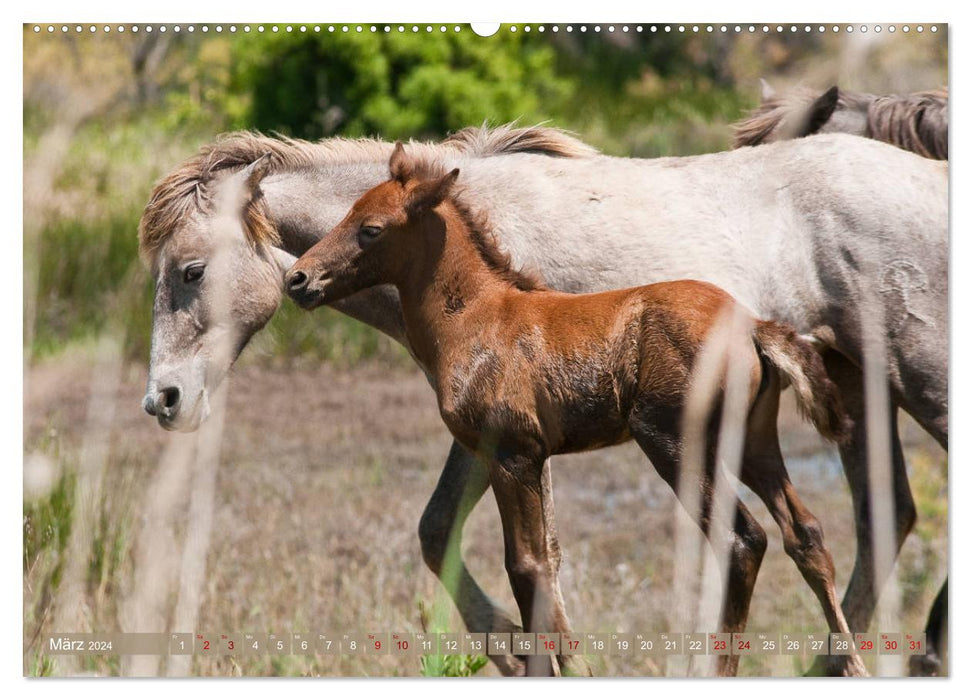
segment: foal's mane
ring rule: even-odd
[[[221,174],[239,170],[266,154],[270,154],[270,174],[325,166],[387,160],[394,145],[377,139],[330,138],[315,142],[284,137],[269,137],[257,132],[241,131],[227,134],[204,146],[175,170],[158,181],[144,210],[139,227],[139,250],[144,260],[151,261],[161,246],[186,219],[195,213],[208,211],[212,204],[212,181]],[[411,142],[408,150],[420,158],[431,161],[450,156],[485,157],[515,153],[532,153],[558,157],[577,158],[595,155],[597,151],[564,131],[544,126],[517,127],[513,123],[494,127],[467,127],[447,137],[439,143]],[[244,229],[253,243],[278,243],[279,235],[267,216],[261,198],[244,212]]]
[[[466,200],[464,187],[460,185],[454,187],[446,200],[455,210],[467,230],[469,238],[481,260],[500,280],[522,291],[542,290],[547,288],[537,275],[514,266],[511,257],[501,246],[493,233],[493,229],[485,212],[474,212]],[[445,173],[443,165],[439,162],[412,157],[413,170],[410,177],[425,180],[441,178]]]
[[[480,257],[485,263],[501,280],[522,291],[542,290],[547,288],[537,275],[522,269],[515,268],[512,263],[511,256],[501,248],[489,224],[487,216],[483,213],[476,215],[467,205],[459,192],[450,199],[468,229],[470,238]]]
[[[904,95],[876,96],[870,94],[839,90],[837,107],[866,112],[866,135],[930,158],[947,159],[948,129],[948,88],[933,90]],[[767,98],[744,119],[734,125],[734,148],[761,144],[777,129],[794,118],[802,119],[810,106],[822,93],[804,86]]]

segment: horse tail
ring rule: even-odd
[[[754,331],[754,340],[761,357],[779,373],[783,388],[791,384],[795,393],[797,405],[802,415],[810,421],[825,438],[841,444],[849,438],[852,423],[843,405],[839,391],[826,372],[821,356],[807,337],[801,336],[791,326],[769,321],[757,321]]]

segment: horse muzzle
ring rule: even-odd
[[[330,281],[330,272],[322,272],[315,278],[311,277],[306,271],[292,268],[287,274],[284,281],[287,294],[296,303],[303,308],[309,310],[317,307],[324,303],[324,292]]]
[[[167,387],[148,392],[143,399],[142,406],[149,415],[157,418],[160,425],[167,429],[174,429],[174,423],[182,404],[182,389],[176,385]]]

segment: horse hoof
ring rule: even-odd
[[[942,674],[942,663],[940,658],[935,654],[929,654],[925,656],[912,656],[909,660],[909,675],[917,677],[936,677]]]

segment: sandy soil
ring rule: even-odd
[[[234,371],[218,470],[212,534],[198,628],[213,631],[420,631],[420,606],[431,607],[443,596],[441,587],[422,562],[417,534],[419,516],[434,487],[451,440],[437,415],[434,396],[418,371],[390,370],[377,366],[274,369],[248,365]],[[561,582],[574,630],[649,632],[680,629],[679,621],[671,618],[673,541],[676,504],[672,494],[634,445],[554,459],[554,489],[563,560]],[[91,599],[94,628],[117,629],[121,598],[131,595],[133,548],[150,502],[161,455],[173,439],[140,409],[145,367],[127,366],[118,389],[104,481],[113,519],[131,531],[117,578]],[[25,381],[25,452],[48,455],[69,467],[83,440],[91,388],[98,379],[89,359],[68,355],[32,368]],[[854,546],[850,500],[835,454],[798,420],[787,398],[782,423],[785,450],[797,489],[822,523],[836,562],[841,592],[851,571]],[[762,505],[747,493],[744,498],[771,537],[751,610],[749,631],[826,631],[821,609],[782,548],[776,528]],[[193,674],[413,675],[419,672],[419,660],[284,657],[258,660],[194,660]],[[946,532],[940,528],[909,540],[897,572],[904,608],[898,627],[918,630],[945,570]],[[500,528],[494,500],[488,493],[466,525],[465,558],[485,589],[512,611],[516,608],[504,574]],[[916,479],[943,479],[945,456],[909,421],[903,432]],[[649,659],[611,657],[593,662],[597,674],[653,675],[663,673],[663,664]],[[789,675],[799,670],[791,659],[743,659],[741,674]],[[464,629],[453,610],[450,625],[456,632]],[[496,674],[491,664],[481,673]]]

